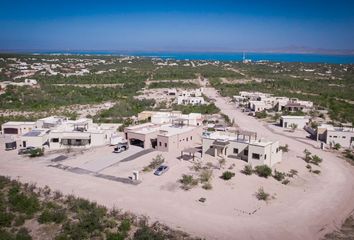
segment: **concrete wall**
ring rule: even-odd
[[[349,148],[354,146],[354,132],[346,131],[336,131],[328,130],[326,134],[326,144],[328,144],[332,146],[332,148],[335,144],[339,143],[342,147]]]
[[[292,123],[293,124],[296,124],[298,129],[303,129],[309,121],[309,119],[307,118],[281,118],[281,127],[286,128],[291,128]]]

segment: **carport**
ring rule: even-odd
[[[183,157],[184,155],[188,155],[188,158],[191,159],[191,157],[194,161],[195,157],[195,153],[198,152],[198,149],[194,148],[187,148],[181,151],[181,159],[185,159]]]
[[[132,145],[144,148],[144,141],[140,140],[141,139],[132,138],[128,141],[130,141],[130,145]]]

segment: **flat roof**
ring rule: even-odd
[[[281,116],[281,118],[294,119],[309,119],[309,117],[307,116],[297,116],[288,115],[284,116]]]
[[[167,136],[171,136],[188,132],[195,129],[197,127],[193,126],[184,126],[168,124],[169,125],[162,125],[160,128],[160,133],[157,135]],[[161,131],[165,131],[166,132],[161,132]]]
[[[4,123],[3,126],[10,125],[35,125],[35,122],[31,122],[17,121],[11,121]]]
[[[268,145],[274,143],[273,141],[265,140],[266,139],[250,140],[249,142],[249,140],[237,138],[237,136],[228,135],[222,134],[219,132],[214,132],[207,136],[203,135],[205,136],[202,138],[214,140],[221,142],[224,141],[230,141],[242,143],[247,143],[251,145],[259,146],[263,146],[263,147]]]

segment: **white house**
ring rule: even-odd
[[[342,146],[340,147],[350,148],[354,147],[354,128],[342,127],[335,127],[331,125],[327,124],[323,124],[317,128],[317,140],[323,141],[327,144],[332,147],[336,144],[340,144]]]
[[[254,133],[246,132],[233,133],[227,132],[204,132],[202,142],[202,149],[203,157],[211,156],[216,158],[218,157],[230,159],[230,160],[237,159],[244,161],[254,166],[259,165],[267,165],[271,167],[278,163],[282,160],[282,152],[279,147],[279,142],[275,141],[269,141],[262,139],[258,139]]]
[[[290,116],[281,116],[280,119],[280,126],[284,128],[292,128],[293,125],[296,125],[298,129],[303,129],[309,122],[310,118],[307,116],[294,116],[288,115]]]
[[[87,148],[95,146],[102,146],[110,143],[112,137],[116,136],[118,128],[121,124],[96,124],[90,119],[85,118],[76,120],[68,120],[65,118],[54,116],[51,117],[40,119],[36,122],[9,122],[2,125],[5,134],[13,134],[18,136],[19,146],[26,147],[32,146],[33,147],[45,147],[51,150],[73,147]]]

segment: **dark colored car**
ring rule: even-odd
[[[30,151],[37,149],[34,147],[25,147],[27,148],[22,148],[18,150],[18,154],[20,155],[29,154],[32,152]]]
[[[165,165],[160,165],[162,166],[158,167],[154,173],[155,175],[160,176],[164,173],[168,171],[169,169],[169,167]]]

